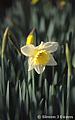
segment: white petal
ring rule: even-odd
[[[29,57],[28,62],[28,71],[30,71],[34,68],[34,64],[33,59],[32,57]]]
[[[45,66],[39,65],[38,65],[34,67],[35,71],[39,74],[40,74],[45,70]]]
[[[23,54],[26,56],[32,56],[34,53],[35,48],[34,45],[26,45],[22,47],[21,48],[22,55]]]
[[[41,41],[40,45],[36,46],[36,49],[42,49],[43,45],[44,47],[44,43],[45,42]]]
[[[47,42],[45,43],[44,44],[44,49],[50,52],[51,53],[56,51],[58,47],[58,43],[56,42]]]
[[[57,63],[53,57],[54,56],[50,55],[50,58],[47,64],[48,65],[52,66],[56,66],[57,64]]]

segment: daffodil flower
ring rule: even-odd
[[[56,51],[58,47],[58,43],[56,42],[45,42],[47,43],[41,42],[41,44],[40,45],[35,47],[35,46],[31,44],[32,45],[26,45],[22,47],[21,46],[21,50],[22,54],[28,57],[28,71],[32,71],[30,70],[35,69],[35,71],[39,74],[40,74],[45,70],[45,66],[48,65],[49,66],[53,66],[57,65],[57,63],[53,57],[52,53]]]

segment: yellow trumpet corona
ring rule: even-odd
[[[34,61],[35,66],[36,65],[46,65],[49,59],[49,53],[45,50],[41,50],[40,52],[39,50],[35,56]]]

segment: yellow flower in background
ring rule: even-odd
[[[61,2],[60,0],[60,5],[62,6],[66,5],[66,1],[62,0]]]
[[[67,2],[66,0],[59,0],[59,4],[61,8],[65,6]]]
[[[35,47],[34,45],[26,45],[22,47],[21,46],[21,50],[22,54],[28,57],[28,71],[33,70],[31,69],[35,69],[35,71],[39,74],[40,74],[45,70],[45,66],[48,65],[49,66],[53,66],[57,65],[57,64],[54,58],[53,57],[52,53],[56,51],[58,47],[58,43],[56,42],[45,42],[47,43],[41,42],[41,44],[40,45]]]
[[[40,0],[31,0],[31,4],[33,5],[37,4]]]
[[[26,41],[26,45],[33,44],[35,44],[36,40],[35,29],[33,29],[28,36]]]

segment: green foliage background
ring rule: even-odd
[[[69,116],[75,116],[75,19],[74,8],[72,7],[72,3],[68,1],[65,1],[65,5],[63,6],[60,5],[60,1],[57,1],[56,4],[53,4],[52,1],[46,0],[42,0],[35,5],[31,5],[30,1],[26,1],[22,0],[20,1],[16,1],[16,2],[13,6],[13,7],[8,10],[6,10],[6,14],[2,21],[0,21],[0,120],[34,120],[43,119],[38,116],[39,115],[47,115],[49,116],[66,115],[67,107],[69,111]],[[36,28],[36,41],[37,45],[42,41],[46,42],[49,41],[56,41],[59,43],[59,47],[57,51],[53,54],[58,64],[56,67],[46,67],[45,72],[41,75],[39,75],[34,71],[28,73],[27,58],[20,53],[20,47],[24,45],[26,41],[26,38],[33,28]],[[70,58],[71,74],[69,77],[68,73],[68,69],[69,69],[68,63],[66,59],[66,43],[68,43],[70,54]],[[67,106],[67,96],[69,90],[69,109]],[[9,29],[6,35],[5,35],[4,31],[8,29],[7,27],[9,27]],[[68,90],[67,88],[68,82],[69,81],[70,86]]]

